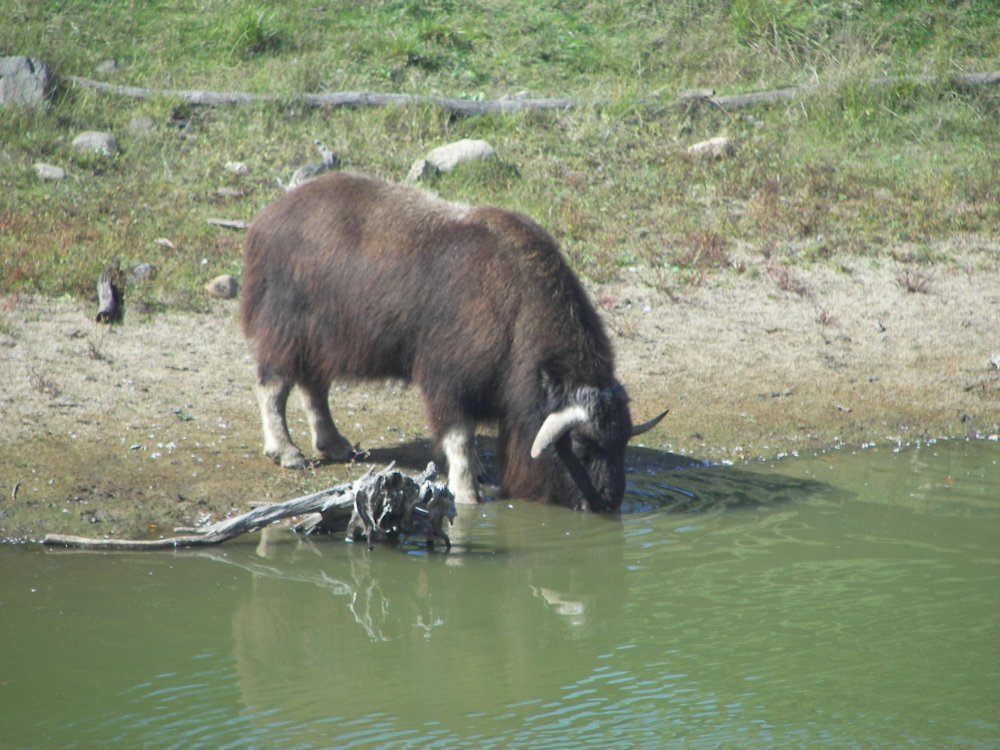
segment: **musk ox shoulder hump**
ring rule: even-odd
[[[347,172],[339,172],[318,177],[300,186],[288,194],[288,198],[279,200],[277,204],[294,202],[311,207],[317,203],[324,204],[338,203],[352,206],[356,212],[365,212],[373,218],[399,220],[403,218],[419,223],[430,220],[461,221],[467,219],[470,209],[468,205],[444,200],[428,190],[412,186],[394,184],[363,175]]]

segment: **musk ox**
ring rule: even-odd
[[[615,378],[611,345],[596,311],[552,239],[539,225],[521,214],[494,207],[466,207],[439,201],[416,189],[398,186],[360,175],[340,173],[319,177],[282,196],[256,216],[246,242],[240,324],[256,351],[257,393],[264,435],[264,453],[284,467],[304,467],[304,456],[291,440],[284,415],[291,387],[298,384],[316,452],[334,461],[350,458],[353,447],[336,429],[327,400],[332,379],[394,378],[416,383],[422,391],[436,446],[447,459],[449,484],[459,504],[481,500],[474,450],[474,424],[495,421],[501,486],[504,494],[599,511],[618,510],[625,488],[624,456],[627,440],[660,420],[633,428],[625,389]]]

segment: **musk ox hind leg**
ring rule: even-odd
[[[474,504],[483,501],[476,474],[477,461],[474,449],[474,422],[466,421],[449,427],[441,431],[440,445],[447,462],[448,485],[454,496],[456,504]]]
[[[283,467],[298,469],[304,468],[306,463],[302,453],[291,440],[286,423],[286,405],[292,385],[292,381],[273,376],[258,378],[256,390],[264,437],[264,454]]]
[[[328,400],[329,392],[329,384],[299,383],[302,404],[305,411],[311,432],[313,447],[317,453],[333,461],[346,461],[355,454],[350,442],[340,434],[335,425],[330,412]]]

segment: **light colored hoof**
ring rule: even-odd
[[[297,449],[293,447],[284,451],[270,450],[265,450],[263,454],[284,468],[293,469],[304,469],[306,466],[306,462],[302,453]]]
[[[294,453],[287,454],[281,458],[280,464],[283,468],[299,470],[306,468],[306,460],[299,450]]]

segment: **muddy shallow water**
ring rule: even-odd
[[[733,466],[684,463],[634,466],[625,513],[617,520],[526,503],[490,502],[461,517],[451,553],[346,544],[338,540],[300,542],[281,529],[204,552],[101,554],[51,550],[32,545],[0,545],[0,711],[6,748],[86,747],[662,747],[672,742],[695,748],[910,747],[982,748],[1000,745],[1000,668],[996,659],[1000,622],[1000,450],[995,441],[960,441],[838,452]]]

